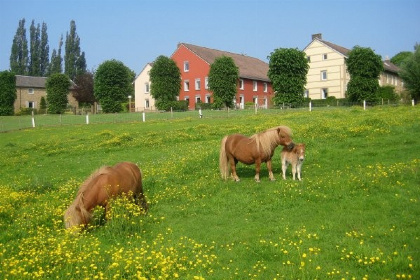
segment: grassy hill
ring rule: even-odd
[[[199,120],[198,116],[141,122],[56,126],[0,133],[0,278],[7,279],[230,279],[419,279],[420,243],[420,189],[420,107],[376,107],[365,111],[359,108],[306,111],[260,111],[255,115],[236,111],[228,116],[222,112]],[[307,143],[307,151],[301,181],[292,181],[289,169],[288,180],[281,180],[280,147],[276,152],[272,163],[277,181],[269,182],[265,164],[261,172],[261,183],[254,182],[254,166],[238,165],[239,182],[221,180],[218,167],[220,141],[224,135],[235,133],[250,135],[278,125],[286,125],[292,128],[295,142]],[[74,198],[82,181],[96,169],[105,164],[113,164],[120,161],[134,161],[142,169],[144,189],[150,205],[149,214],[141,215],[138,207],[125,197],[115,200],[106,222],[100,209],[96,209],[93,222],[87,231],[75,236],[64,230],[62,215]]]

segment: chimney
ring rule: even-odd
[[[316,33],[318,34],[313,34],[312,37],[312,41],[316,39],[322,40],[322,33]]]

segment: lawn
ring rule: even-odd
[[[351,108],[308,110],[262,110],[255,114],[235,112],[204,112],[203,120],[191,114],[141,121],[44,126],[0,133],[0,279],[300,279],[420,279],[420,245],[420,189],[420,107],[397,107]],[[302,181],[292,181],[289,169],[288,180],[281,179],[280,148],[275,152],[273,165],[276,181],[269,181],[266,166],[262,167],[260,183],[254,182],[254,166],[238,165],[239,182],[223,181],[220,177],[218,165],[220,142],[224,135],[235,133],[250,135],[278,125],[286,125],[293,129],[294,141],[307,144],[306,158],[303,166]],[[134,161],[142,170],[144,188],[150,207],[146,216],[129,198],[123,197],[113,201],[106,220],[100,208],[96,208],[92,225],[80,234],[70,234],[64,228],[62,215],[74,198],[79,187],[86,177],[102,165],[114,164],[120,161]]]

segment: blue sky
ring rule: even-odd
[[[120,60],[137,74],[141,71],[147,62],[151,62],[159,55],[171,56],[179,42],[183,42],[236,53],[241,53],[267,61],[267,56],[277,48],[297,48],[302,50],[310,43],[312,34],[323,33],[323,39],[350,49],[357,45],[371,48],[384,58],[393,56],[401,51],[412,51],[416,42],[420,43],[420,0],[296,0],[292,1],[270,0],[107,0],[0,0],[0,71],[9,69],[9,59],[12,42],[20,19],[25,18],[28,40],[31,21],[47,23],[50,52],[58,47],[59,39],[62,33],[64,38],[70,27],[70,21],[75,20],[78,34],[81,40],[81,48],[86,54],[88,68],[94,70],[104,61],[112,59]]]

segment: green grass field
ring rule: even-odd
[[[260,111],[256,114],[213,112],[214,116],[201,119],[194,115],[141,122],[67,125],[29,129],[0,133],[0,279],[420,279],[420,189],[420,107],[375,107],[365,111],[358,107],[343,109]],[[292,128],[295,142],[307,143],[307,151],[301,181],[292,181],[289,169],[288,180],[281,180],[280,147],[276,152],[273,162],[276,181],[269,182],[266,166],[262,166],[261,183],[254,182],[254,166],[238,165],[239,182],[221,181],[218,166],[220,142],[224,135],[235,133],[250,135],[278,125],[286,125]],[[93,222],[87,230],[78,235],[69,234],[64,228],[62,215],[74,198],[79,186],[90,173],[101,166],[121,161],[134,161],[142,169],[144,189],[150,205],[148,215],[142,215],[139,208],[126,197],[114,200],[106,222],[100,209],[96,209]]]

